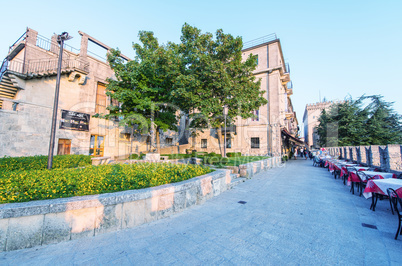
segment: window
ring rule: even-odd
[[[231,148],[232,144],[231,146],[231,138],[232,137],[228,136],[226,138],[226,148]]]
[[[257,110],[253,111],[254,118],[253,116],[252,121],[259,121],[259,110]]]
[[[260,148],[260,142],[259,138],[251,138],[251,148],[258,149]]]
[[[58,142],[58,148],[57,155],[65,155],[70,154],[71,148],[71,140],[69,139],[59,139]]]
[[[165,140],[165,144],[168,145],[173,145],[173,138],[166,138]]]
[[[96,100],[95,113],[107,114],[106,113],[106,105],[107,101],[106,90],[106,85],[99,83],[98,84],[97,89]]]
[[[201,148],[207,148],[207,139],[201,139]]]
[[[120,133],[120,138],[119,136],[120,141],[130,141],[130,138],[131,134],[127,133]]]
[[[258,59],[258,55],[256,55],[256,64],[258,67],[259,60]]]
[[[103,156],[104,152],[104,136],[95,135],[91,135],[90,142],[90,148],[89,155],[94,156]]]

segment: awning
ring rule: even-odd
[[[288,132],[286,128],[283,128],[281,131],[281,133],[289,138],[289,140],[297,144],[304,145],[304,142],[301,140],[293,136]]]

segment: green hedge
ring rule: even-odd
[[[0,171],[30,170],[37,170],[46,169],[47,167],[48,156],[30,156],[28,157],[6,157],[0,158]],[[63,169],[68,168],[74,168],[84,166],[91,165],[91,157],[88,155],[57,155],[53,157],[53,163],[52,168],[56,169],[59,168]]]
[[[225,155],[227,155],[227,157],[241,157],[242,156],[241,152],[229,152]]]
[[[192,154],[161,154],[161,156],[168,156],[168,159],[180,159],[191,158],[192,156]]]
[[[110,165],[91,166],[83,168],[66,169],[40,170],[0,172],[0,203],[23,202],[27,201],[49,199],[98,194],[119,191],[146,188],[185,180],[211,172],[212,170],[207,167],[192,165],[160,163],[137,163],[139,164],[123,165],[118,164]]]
[[[130,154],[129,159],[134,159],[132,160],[139,159],[139,155],[137,154]]]

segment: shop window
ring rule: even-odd
[[[58,148],[57,155],[65,155],[70,154],[71,150],[71,140],[69,139],[59,139],[58,142]]]
[[[201,139],[201,148],[207,148],[207,139]]]
[[[260,139],[258,138],[251,138],[251,148],[254,149],[259,149],[260,147]]]
[[[104,152],[104,136],[95,135],[91,135],[90,142],[90,150],[89,155],[94,156],[103,156]]]
[[[102,84],[103,83],[98,83],[97,90],[96,98],[96,102],[95,113],[104,114],[106,114],[107,101],[106,90],[106,85]]]

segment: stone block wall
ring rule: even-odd
[[[389,160],[390,168],[393,169],[397,171],[402,171],[402,146],[400,145],[388,145]]]
[[[360,163],[380,168],[388,172],[398,172],[402,171],[402,145],[398,144],[392,145],[385,145],[381,146],[377,145],[368,146],[346,147],[332,147],[326,148],[330,153],[332,155],[336,157],[341,153],[338,151],[342,151],[342,158],[351,159],[351,150],[353,161],[357,161],[357,148],[360,148],[361,157],[359,158],[361,159]]]

